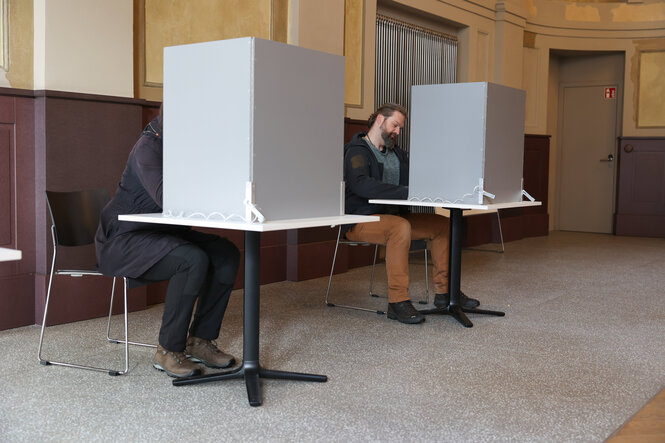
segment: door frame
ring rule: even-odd
[[[618,166],[618,140],[622,133],[623,89],[623,83],[616,79],[611,81],[590,81],[568,82],[560,82],[558,87],[557,122],[557,152],[556,159],[557,163],[556,182],[556,187],[557,191],[554,200],[554,215],[553,220],[554,224],[553,229],[560,230],[560,217],[562,193],[563,149],[563,108],[564,92],[565,88],[578,87],[616,87],[617,92],[616,105],[615,143],[612,150],[614,158],[614,168],[612,182],[612,235],[616,230],[616,209]],[[624,67],[625,65],[625,52],[624,54]]]

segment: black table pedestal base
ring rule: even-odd
[[[499,316],[505,316],[505,312],[472,308],[464,308],[458,305],[450,305],[442,308],[436,308],[425,310],[420,310],[419,312],[424,315],[430,315],[434,314],[443,315],[449,315],[456,319],[462,325],[469,328],[473,326],[473,324],[464,313],[468,313]]]
[[[260,270],[260,233],[253,231],[245,231],[245,267],[243,319],[243,364],[238,368],[230,372],[208,374],[173,380],[173,386],[179,386],[234,379],[245,379],[249,403],[252,406],[260,406],[262,402],[260,378],[320,382],[327,382],[327,377],[323,375],[301,373],[267,369],[262,368],[259,362],[259,344]]]
[[[251,406],[260,406],[262,403],[262,399],[260,383],[260,378],[318,382],[327,382],[327,376],[321,375],[267,369],[263,368],[257,362],[244,362],[239,368],[231,372],[208,374],[200,376],[178,379],[173,380],[173,385],[178,386],[211,382],[244,378],[247,390],[248,399]]]
[[[465,308],[461,306],[461,269],[462,253],[463,231],[463,222],[462,213],[463,209],[459,208],[450,208],[450,234],[449,267],[449,275],[448,288],[450,296],[450,301],[449,306],[419,311],[423,315],[439,314],[452,316],[465,327],[469,328],[474,325],[465,314],[468,313],[499,316],[505,316],[504,312],[473,308]]]

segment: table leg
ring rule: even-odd
[[[499,316],[505,316],[504,312],[479,309],[469,309],[462,307],[460,303],[461,283],[461,267],[462,253],[463,231],[463,222],[462,209],[456,208],[450,208],[450,249],[449,272],[449,284],[450,304],[446,307],[419,311],[426,315],[431,314],[450,315],[465,327],[472,327],[473,324],[464,313],[481,314]]]
[[[210,374],[173,380],[173,385],[178,386],[233,379],[244,378],[247,390],[249,405],[254,406],[261,406],[262,400],[260,378],[323,382],[327,381],[327,376],[321,375],[273,370],[262,368],[259,362],[259,341],[260,273],[260,232],[245,231],[245,275],[243,324],[244,322],[243,341],[243,361],[240,367],[231,372]]]

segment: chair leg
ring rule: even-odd
[[[505,250],[503,237],[502,232],[501,220],[499,210],[497,210],[497,216],[498,226],[500,237],[501,250],[497,252],[503,253]]]
[[[42,324],[41,328],[39,345],[38,350],[38,359],[40,364],[47,365],[51,363],[42,358],[42,350],[45,328],[47,320],[48,309],[50,304],[50,299],[53,280],[54,270],[57,250],[54,246],[54,251],[52,260],[51,269],[49,276],[49,282],[47,291],[47,295],[45,304]],[[53,228],[52,226],[52,235],[54,235]]]
[[[128,371],[128,349],[125,350],[125,367],[124,371],[119,371],[111,369],[71,363],[45,359],[42,355],[42,351],[46,325],[48,316],[48,310],[50,303],[53,282],[55,259],[55,247],[48,287],[46,301],[40,335],[40,339],[38,351],[38,358],[41,365],[49,365],[69,367],[78,369],[82,369],[100,372],[105,372],[112,376],[119,375],[125,375]],[[125,298],[125,314],[127,311],[126,297]]]
[[[334,304],[329,303],[329,294],[333,275],[334,271],[334,267],[336,262],[336,258],[339,246],[339,242],[341,233],[341,227],[340,225],[338,232],[334,254],[328,284],[324,303],[329,306],[334,306]]]
[[[330,307],[338,307],[343,308],[378,313],[376,314],[383,315],[386,313],[384,311],[371,309],[355,306],[339,304],[335,304],[329,300],[329,296],[331,285],[332,280],[334,272],[334,268],[338,251],[341,234],[341,226],[339,226],[338,234],[332,263],[330,275],[325,298],[325,304]],[[372,282],[370,280],[370,293],[371,295]],[[375,258],[376,260],[377,249],[375,249]],[[374,266],[372,272],[372,281],[373,277]]]
[[[420,299],[419,304],[428,304],[429,302],[429,290],[428,259],[428,253],[427,248],[424,249],[425,269],[425,277],[426,287],[425,296],[426,294],[425,300],[421,300]]]
[[[127,333],[125,336],[125,340],[118,339],[110,337],[111,322],[113,305],[114,297],[116,277],[115,279],[114,277],[110,300],[109,312],[107,324],[107,331],[106,338],[109,343],[120,344],[125,344],[125,342],[132,345],[145,347],[156,348],[158,345],[139,342],[127,341]],[[124,288],[125,294],[128,289],[128,283],[127,278],[123,278]]]
[[[370,297],[381,297],[381,295],[377,294],[376,295],[373,291],[373,286],[375,271],[376,261],[378,253],[379,246],[380,245],[376,244],[374,254],[372,268],[370,281],[369,292]]]
[[[127,373],[129,369],[129,357],[128,348],[129,344],[128,337],[128,304],[127,300],[128,284],[127,278],[123,277],[123,284],[124,306],[124,333],[125,341],[124,339],[125,355],[125,368],[123,374]],[[115,282],[115,276],[114,278],[114,284]]]

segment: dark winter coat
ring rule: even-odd
[[[366,133],[360,132],[355,134],[350,142],[344,147],[344,177],[346,190],[345,195],[345,214],[351,214],[368,215],[386,213],[388,208],[384,205],[369,204],[369,199],[397,199],[404,200],[408,198],[409,162],[407,152],[396,146],[393,148],[400,163],[400,179],[399,186],[383,182],[383,165],[377,160],[370,147],[364,138]]]
[[[122,221],[118,220],[118,214],[162,213],[163,148],[161,130],[161,117],[157,117],[146,127],[130,153],[127,164],[116,192],[113,198],[102,211],[100,222],[95,239],[98,267],[103,274],[111,276],[139,277],[172,250],[187,242],[178,236],[191,229],[186,227]]]

